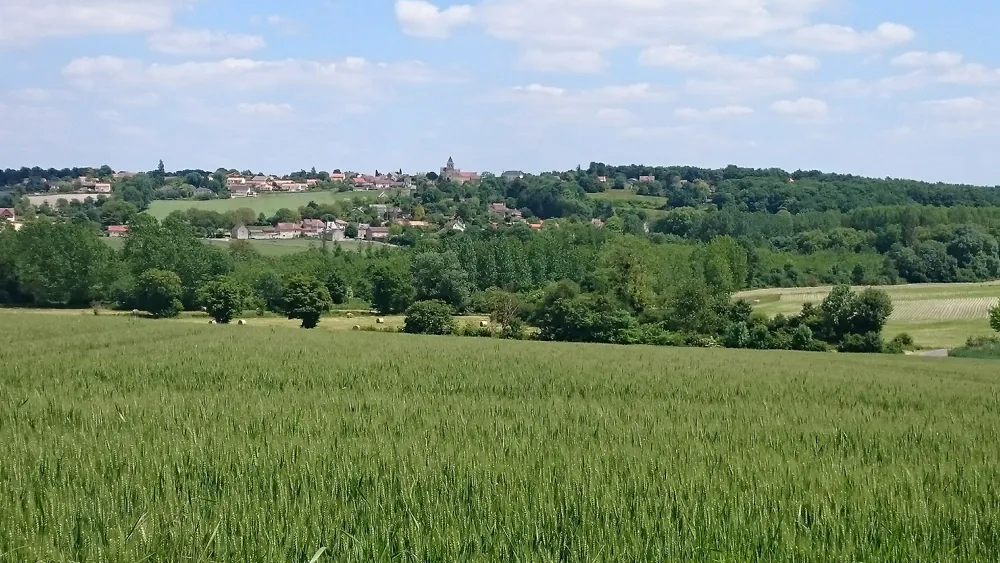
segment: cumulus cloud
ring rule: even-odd
[[[603,56],[598,52],[585,50],[571,51],[551,51],[531,49],[524,52],[520,59],[520,64],[524,69],[539,71],[560,71],[584,73],[592,73],[599,72],[606,67],[606,62]]]
[[[431,3],[423,0],[398,0],[395,5],[395,11],[396,17],[404,32],[412,36],[428,38],[447,38],[455,27],[471,22],[473,14],[473,8],[468,5],[457,5],[442,9]]]
[[[807,26],[796,30],[792,36],[790,42],[802,48],[820,51],[835,52],[859,52],[885,49],[909,42],[915,37],[915,32],[907,26],[898,23],[884,22],[872,31],[858,31],[850,27],[830,24],[822,24]]]
[[[175,64],[147,63],[137,59],[128,59],[111,56],[77,58],[63,68],[63,74],[81,89],[96,89],[99,84],[104,90],[109,84],[120,90],[137,89],[186,89],[191,84],[210,85],[214,88],[228,90],[261,90],[278,87],[285,84],[294,84],[298,87],[323,86],[361,96],[377,94],[379,90],[376,83],[425,82],[435,79],[433,71],[421,62],[415,61],[396,63],[373,63],[361,58],[353,57],[331,61],[316,61],[300,59],[262,60],[235,58],[200,62],[192,61]]]
[[[683,45],[669,45],[645,49],[639,56],[640,63],[649,66],[655,66],[696,73],[707,73],[731,75],[735,74],[756,76],[781,74],[790,72],[815,70],[821,66],[819,60],[810,56],[793,54],[782,57],[768,56],[757,58],[750,58],[721,54],[707,49]]]
[[[961,53],[943,51],[939,52],[911,51],[893,58],[891,62],[894,66],[912,68],[926,68],[930,67],[941,68],[946,68],[958,66],[963,62],[964,58]]]
[[[167,28],[171,25],[174,10],[182,4],[182,0],[0,0],[0,45],[26,45],[50,38],[105,34],[117,34],[155,31]]]
[[[821,119],[827,116],[828,112],[828,107],[827,103],[821,100],[807,97],[804,97],[793,100],[781,100],[772,104],[771,108],[773,112],[779,115],[810,120]]]
[[[271,117],[279,117],[287,115],[293,112],[293,108],[290,104],[284,103],[260,103],[242,103],[237,106],[237,111],[244,114]]]
[[[988,106],[984,100],[974,97],[968,96],[948,99],[926,101],[921,103],[922,108],[933,113],[953,115],[974,116],[983,112]]]
[[[262,37],[254,35],[236,34],[200,29],[177,29],[156,33],[148,38],[148,44],[151,50],[167,54],[184,55],[213,55],[224,56],[244,53],[264,48],[266,44]]]
[[[706,109],[684,108],[677,108],[674,113],[677,118],[687,120],[712,120],[748,116],[753,114],[754,110],[748,107],[739,105],[730,105]]]
[[[760,38],[776,32],[787,32],[809,24],[809,18],[826,0],[718,0],[711,2],[699,0],[588,0],[581,6],[580,0],[488,0],[443,8],[424,0],[399,0],[396,4],[397,20],[404,31],[412,35],[437,38],[446,37],[455,26],[470,24],[481,26],[489,36],[516,44],[522,51],[521,63],[535,70],[592,72],[605,66],[605,54],[620,47],[652,47],[662,45],[665,36],[679,42],[723,41]]]

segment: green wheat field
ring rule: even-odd
[[[296,329],[270,326],[226,326],[87,315],[0,314],[0,562],[177,562],[440,561],[698,561],[725,562],[996,561],[1000,550],[1000,370],[987,361],[557,344]]]

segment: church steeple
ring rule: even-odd
[[[454,167],[455,165],[452,157],[449,157],[449,158],[446,165],[449,170],[454,169]]]

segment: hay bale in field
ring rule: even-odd
[[[131,312],[132,317],[133,316],[137,316],[140,314],[139,310],[135,309],[134,308]]]
[[[376,323],[379,324],[385,324],[385,319],[380,317],[376,319]]]
[[[203,307],[205,306],[201,307],[201,311],[203,312],[207,312],[207,307]]]
[[[355,318],[354,317],[354,314],[352,313],[347,313],[346,318],[351,319]]]
[[[353,330],[357,331],[361,330],[361,326],[359,325],[354,325],[353,328]]]
[[[484,328],[489,326],[489,321],[484,320],[480,322],[480,327],[484,327]]]
[[[245,320],[241,319],[238,321],[238,325],[242,326],[247,324],[247,322]]]
[[[217,321],[213,319],[214,320],[210,320],[209,323],[210,324],[214,325],[217,324]]]

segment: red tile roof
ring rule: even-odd
[[[107,227],[108,233],[128,233],[128,226],[124,225],[115,225]]]

